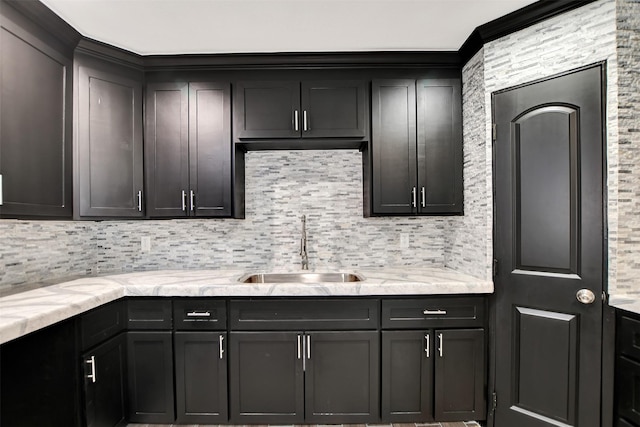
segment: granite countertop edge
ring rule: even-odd
[[[493,281],[476,278],[447,268],[413,268],[400,267],[375,269],[343,269],[339,271],[360,274],[366,279],[361,282],[335,283],[327,282],[310,284],[298,283],[241,283],[237,280],[248,273],[263,273],[267,271],[229,270],[160,270],[78,278],[0,297],[0,345],[7,342],[126,296],[189,297],[290,297],[391,296],[418,295],[487,294],[494,292]],[[269,272],[284,273],[292,271],[270,270]],[[333,272],[333,270],[319,270],[315,272]]]

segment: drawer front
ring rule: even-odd
[[[223,300],[218,300],[207,298],[185,298],[183,299],[174,299],[173,304],[173,309],[174,329],[179,330],[225,330],[227,325],[226,318],[226,302]]]
[[[232,300],[229,305],[231,330],[336,330],[359,329],[377,329],[379,324],[379,301],[375,299],[361,299],[357,300],[343,299],[298,300],[292,299],[276,300],[264,299],[253,300]]]
[[[80,319],[81,349],[85,350],[117,334],[126,329],[126,324],[125,305],[123,300],[119,300],[100,307],[82,315]]]
[[[619,316],[618,331],[618,352],[621,354],[640,361],[640,321],[623,313]]]
[[[399,299],[386,299],[382,301],[382,328],[387,329],[413,329],[445,327],[449,328],[462,327],[483,327],[485,320],[485,299],[481,297],[476,298],[462,297],[435,297],[431,298]]]
[[[624,357],[618,357],[616,361],[616,369],[615,390],[617,405],[617,416],[624,418],[636,425],[640,425],[640,393],[638,393],[638,386],[640,383],[640,364]]]
[[[171,329],[172,323],[172,303],[170,299],[162,299],[131,299],[127,301],[127,325],[129,330],[164,330]]]

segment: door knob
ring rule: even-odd
[[[576,293],[576,297],[578,301],[584,304],[592,304],[595,300],[596,299],[595,295],[592,290],[586,289],[581,289]]]

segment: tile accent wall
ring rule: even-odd
[[[464,185],[464,216],[451,218],[445,249],[445,266],[482,278],[491,279],[492,235],[491,156],[485,138],[485,94],[484,51],[480,50],[462,69],[463,95]]]
[[[617,0],[617,50],[619,70],[618,75],[618,132],[619,136],[618,155],[619,159],[617,213],[618,220],[617,231],[617,247],[615,265],[617,293],[640,294],[640,120],[640,2],[636,0]]]
[[[616,52],[616,0],[600,0],[486,44],[484,50],[485,98],[485,136],[487,153],[485,158],[489,159],[491,150],[491,96],[492,92],[602,61],[607,61],[607,150],[608,186],[609,290],[615,292],[618,285],[616,281],[620,261],[617,253],[619,249],[618,222],[618,64]],[[491,176],[491,169],[486,172]]]

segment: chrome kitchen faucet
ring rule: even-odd
[[[302,270],[308,270],[309,264],[307,250],[307,245],[306,222],[306,215],[302,215],[301,219],[302,223],[302,227],[301,246],[300,253],[302,265]]]

